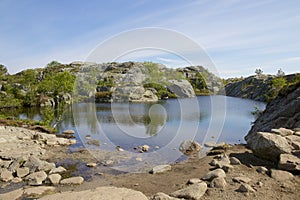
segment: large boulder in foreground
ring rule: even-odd
[[[254,154],[262,158],[274,161],[278,161],[280,154],[290,154],[292,150],[292,149],[287,140],[283,137],[279,135],[271,133],[265,132],[258,132],[247,140],[247,143],[251,149],[252,149]]]
[[[148,198],[142,193],[141,192],[125,188],[109,187],[99,187],[94,189],[76,192],[69,191],[55,194],[42,197],[40,200],[58,200],[56,199],[63,200],[70,200],[68,199],[77,200],[87,199],[92,200],[106,200],[111,199],[134,200],[132,199],[141,200],[148,200]]]

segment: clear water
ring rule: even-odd
[[[142,103],[112,103],[114,104],[102,103],[97,104],[91,103],[85,103],[75,104],[65,112],[63,121],[57,127],[59,132],[68,129],[72,129],[76,132],[75,136],[78,142],[74,147],[84,146],[90,149],[101,149],[111,151],[116,151],[115,146],[120,146],[132,158],[138,157],[142,156],[144,161],[161,163],[170,162],[180,159],[182,154],[178,149],[183,140],[195,140],[202,144],[209,141],[220,142],[226,142],[231,144],[244,143],[244,137],[251,128],[251,124],[255,119],[251,113],[257,107],[262,111],[265,107],[265,103],[245,99],[221,96],[200,96],[192,99],[171,99],[156,104]],[[36,111],[30,109],[20,114],[22,118],[40,119],[41,115]],[[150,146],[149,152],[141,154],[133,148],[146,144]],[[100,146],[89,143],[90,140],[99,142]]]

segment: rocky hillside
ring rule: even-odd
[[[7,73],[6,67],[0,64],[0,107],[44,106],[56,106],[61,103],[71,103],[73,94],[80,100],[87,99],[94,99],[98,102],[118,102],[122,101],[139,102],[155,102],[161,99],[194,97],[196,95],[217,94],[222,86],[221,79],[215,76],[207,70],[200,66],[187,67],[179,69],[171,69],[161,64],[148,62],[102,63],[102,64],[83,62],[73,62],[69,64],[63,64],[53,61],[44,68],[30,69],[11,75]]]
[[[245,138],[247,142],[253,135],[255,135],[259,131],[271,131],[272,128],[278,128],[282,127],[291,129],[296,128],[300,128],[300,79],[298,82],[288,87],[281,90],[276,98],[267,104],[265,111],[261,114],[255,122],[248,134]]]
[[[229,96],[252,99],[259,101],[269,102],[276,97],[281,88],[282,88],[297,81],[299,74],[293,74],[284,76],[284,75],[279,76],[259,74],[245,78],[233,79],[227,79],[226,81],[227,83],[225,87],[226,95]]]

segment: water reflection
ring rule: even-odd
[[[115,146],[120,146],[128,152],[135,153],[134,147],[140,146],[146,144],[150,146],[150,153],[156,150],[157,158],[171,160],[178,157],[182,154],[178,150],[179,145],[183,140],[190,139],[194,139],[201,143],[214,139],[230,143],[239,143],[244,142],[243,138],[249,130],[254,117],[251,113],[257,105],[261,110],[265,107],[264,103],[243,99],[220,96],[207,96],[194,99],[173,99],[156,104],[138,103],[115,103],[111,104],[105,103],[85,103],[75,104],[66,110],[63,121],[57,127],[59,132],[68,129],[72,129],[76,131],[75,135],[78,140],[78,144],[90,148],[99,148],[107,150],[115,150]],[[22,118],[26,118],[38,120],[42,118],[40,109],[31,108],[20,111],[14,111]],[[226,116],[222,115],[224,106],[217,103],[226,99]],[[98,141],[99,147],[94,145],[91,141]],[[160,146],[159,152],[153,147]],[[212,104],[214,107],[214,112],[212,113]],[[223,127],[223,122],[225,117],[225,122]],[[222,127],[221,132],[218,127]],[[89,134],[89,139],[86,138]]]

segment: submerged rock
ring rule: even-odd
[[[180,145],[179,149],[183,154],[188,155],[195,153],[200,151],[202,147],[201,146],[198,142],[189,140],[184,140],[186,141],[183,141]]]

